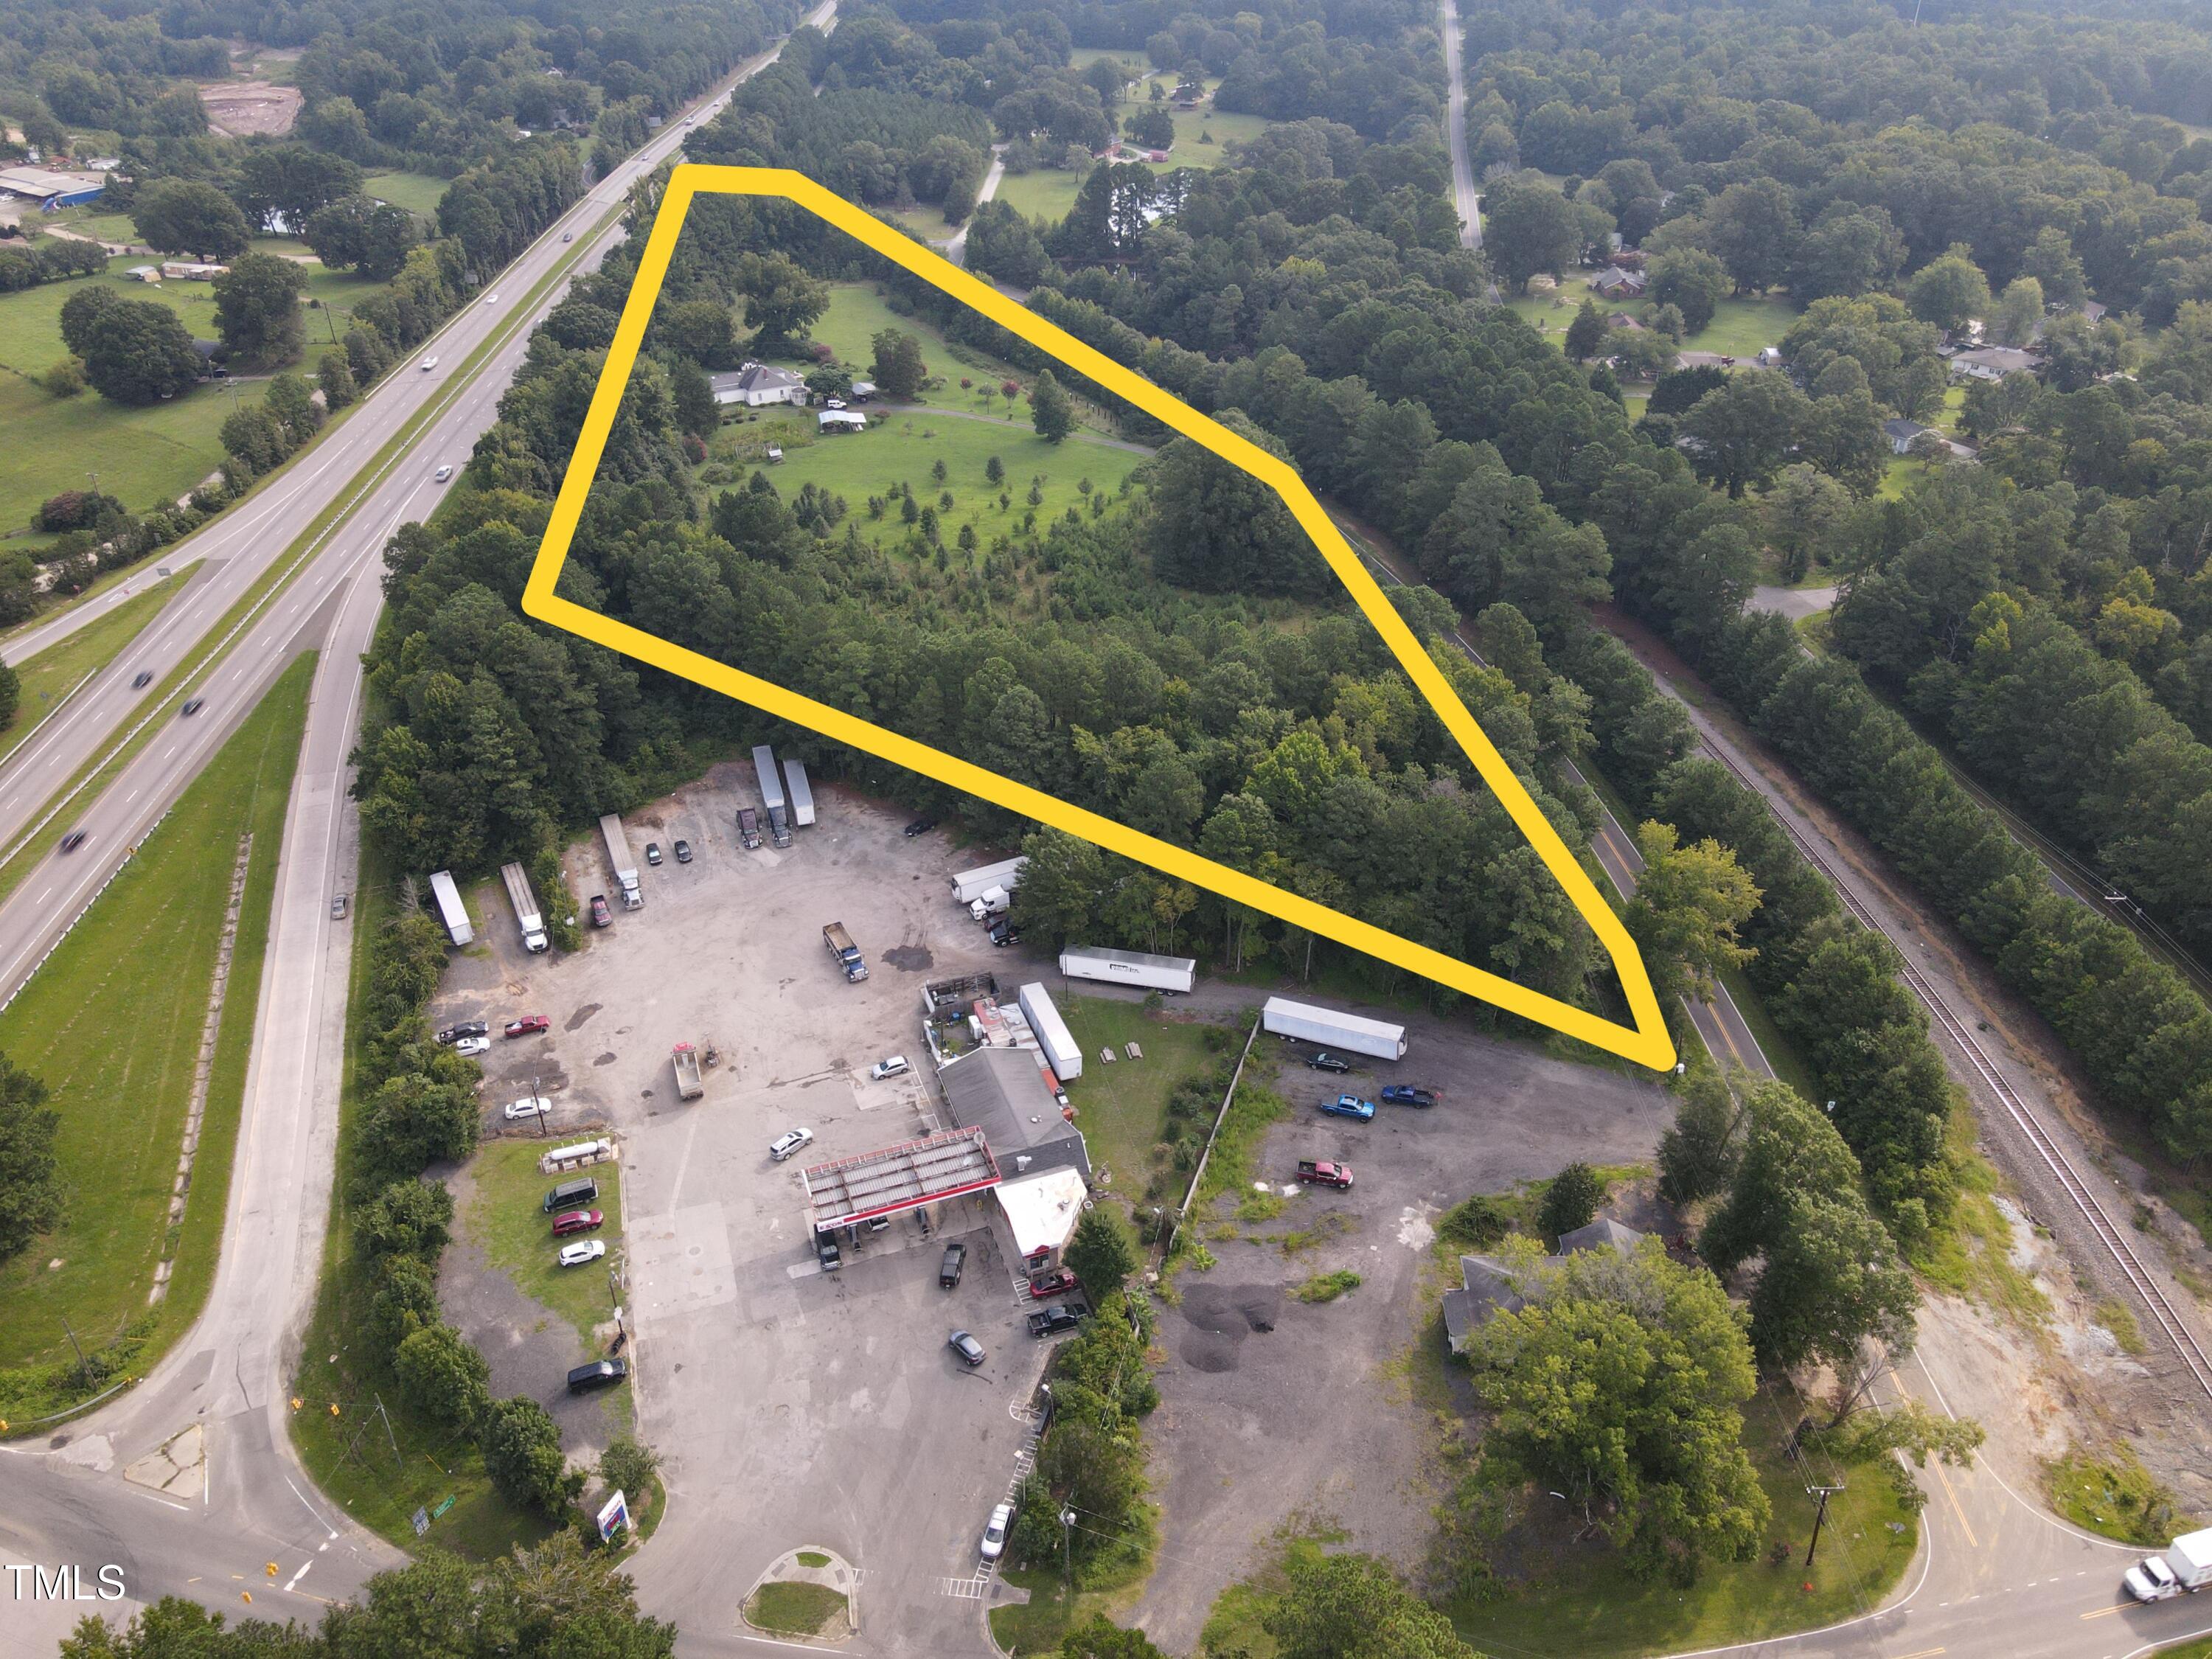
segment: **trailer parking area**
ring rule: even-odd
[[[846,1244],[842,1270],[825,1275],[811,1246],[804,1169],[926,1137],[940,1127],[935,1081],[926,1067],[878,1083],[867,1068],[890,1053],[919,1055],[921,982],[984,969],[1009,983],[1026,975],[951,899],[946,876],[969,862],[939,835],[905,839],[902,815],[816,782],[818,821],[784,851],[738,844],[736,809],[761,804],[750,762],[738,762],[627,821],[630,842],[689,841],[694,860],[641,870],[642,908],[622,912],[574,955],[527,956],[504,913],[485,919],[489,951],[457,957],[435,1016],[440,1023],[545,1012],[549,1032],[493,1046],[488,1104],[542,1088],[555,1103],[548,1144],[605,1124],[621,1146],[621,1284],[638,1429],[665,1456],[669,1516],[633,1571],[660,1603],[708,1610],[685,1621],[709,1638],[739,1635],[738,1608],[758,1573],[790,1548],[831,1549],[863,1572],[853,1653],[979,1651],[984,1584],[975,1577],[980,1530],[1012,1478],[1047,1348],[1027,1335],[1012,1267],[989,1230],[990,1200],[953,1200],[927,1237],[911,1214]],[[670,1054],[678,1041],[716,1050],[700,1100],[678,1100]],[[607,889],[604,848],[596,835],[568,850],[568,877],[579,900]],[[849,985],[822,941],[828,921],[842,921],[869,961],[870,978]],[[942,1244],[957,1237],[969,1246],[959,1285],[939,1287]],[[988,1358],[971,1371],[945,1346],[956,1327],[980,1339]],[[773,1138],[803,1126],[814,1141],[785,1163],[768,1156]],[[532,1392],[551,1402],[563,1382],[551,1367]]]

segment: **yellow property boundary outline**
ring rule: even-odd
[[[1243,904],[1656,1070],[1671,1068],[1677,1057],[1640,956],[1623,925],[1291,467],[805,176],[791,170],[684,163],[673,168],[521,601],[526,614]],[[691,201],[702,192],[781,198],[804,208],[1188,438],[1266,483],[1277,492],[1607,950],[1623,986],[1636,1024],[1621,1025],[1370,924],[560,598],[555,590]]]

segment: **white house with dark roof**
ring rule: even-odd
[[[734,373],[718,374],[709,376],[709,384],[717,405],[755,408],[777,404],[804,406],[808,398],[803,378],[791,370],[749,362]]]

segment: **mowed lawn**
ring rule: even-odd
[[[161,1334],[183,1330],[203,1301],[218,1249],[285,810],[304,726],[312,655],[290,667],[0,1018],[0,1051],[46,1083],[61,1121],[57,1147],[70,1194],[64,1225],[0,1269],[0,1365],[51,1364],[71,1354],[64,1319],[88,1351],[107,1344],[144,1312],[156,1266],[173,1249],[178,1260],[161,1311]],[[182,1237],[170,1239],[167,1211],[240,838],[251,833],[253,851]]]
[[[764,444],[780,444],[787,459],[769,475],[787,501],[810,482],[845,497],[849,511],[846,520],[881,546],[902,544],[908,531],[889,493],[902,482],[911,485],[918,505],[938,509],[940,540],[955,550],[961,526],[975,526],[980,559],[997,537],[1018,535],[1025,516],[1034,511],[1038,532],[1073,506],[1088,514],[1081,482],[1112,499],[1144,456],[1080,432],[1056,447],[1035,435],[1025,401],[1016,401],[1014,420],[982,419],[938,410],[872,413],[870,431],[822,438],[810,410],[726,427],[711,453],[730,455],[748,470]],[[988,461],[995,454],[1005,470],[1004,483],[993,487],[986,477]],[[869,497],[885,497],[887,507],[879,520],[868,517]],[[1040,502],[1033,508],[1027,499],[1033,480],[1039,480]],[[933,478],[933,465],[941,459],[947,471],[943,483]],[[946,491],[954,498],[949,509],[939,503]]]
[[[1113,1176],[1108,1190],[1133,1204],[1141,1197],[1158,1158],[1167,1101],[1177,1085],[1213,1063],[1207,1036],[1213,1026],[1147,1012],[1141,1004],[1111,998],[1073,996],[1055,1000],[1084,1054],[1084,1074],[1066,1085],[1095,1168],[1103,1166]],[[1119,1056],[1133,1040],[1144,1058],[1106,1063],[1100,1059],[1101,1048],[1110,1046]]]
[[[143,284],[120,274],[141,259],[112,259],[107,276],[46,284],[0,297],[0,427],[13,441],[0,446],[0,531],[27,528],[41,501],[64,489],[86,488],[95,473],[100,489],[142,514],[185,495],[225,459],[216,434],[238,398],[258,399],[258,386],[248,382],[234,393],[219,384],[197,386],[168,401],[137,408],[112,403],[88,389],[72,398],[57,400],[33,380],[68,355],[58,325],[62,306],[88,281],[111,288],[125,297],[167,304],[196,338],[216,337],[213,285],[200,281]],[[305,267],[308,297],[322,301],[303,315],[304,371],[346,326],[353,307],[384,285],[314,265]]]
[[[1008,204],[1024,216],[1057,224],[1073,210],[1083,181],[1073,173],[1055,169],[1042,169],[1021,174],[1008,173],[1003,176],[994,198]]]
[[[620,1164],[617,1161],[596,1165],[583,1172],[599,1183],[599,1195],[588,1207],[600,1210],[606,1221],[601,1231],[573,1240],[554,1240],[541,1201],[554,1181],[538,1171],[538,1161],[547,1143],[534,1137],[486,1142],[478,1151],[469,1170],[475,1185],[463,1222],[468,1235],[524,1294],[571,1323],[590,1347],[593,1326],[613,1319],[614,1300],[607,1269],[621,1240]],[[590,1238],[606,1243],[609,1259],[565,1270],[556,1264],[561,1245]]]
[[[897,329],[921,340],[926,362],[933,373],[952,368],[951,360],[940,353],[933,360],[931,348],[944,343],[934,328],[918,318],[896,316],[872,283],[843,283],[834,284],[827,309],[811,328],[811,339],[830,348],[841,363],[853,369],[858,377],[866,379],[873,353],[873,335],[886,329]]]
[[[1680,349],[1686,352],[1706,352],[1748,359],[1766,346],[1778,345],[1798,314],[1796,307],[1783,295],[1723,299],[1717,307],[1714,319],[1705,329],[1686,337]],[[1509,297],[1505,303],[1564,351],[1565,331],[1584,298],[1594,299],[1605,315],[1624,313],[1636,317],[1648,302],[1644,300],[1609,300],[1590,293],[1585,276],[1572,274],[1561,283],[1558,295],[1534,295]]]
[[[21,678],[21,702],[15,721],[0,733],[0,760],[25,741],[49,714],[86,677],[118,655],[176,594],[189,573],[181,573],[156,581],[109,609],[103,616],[37,655],[14,665]]]
[[[428,218],[434,218],[438,205],[452,181],[434,176],[409,172],[397,171],[371,174],[364,180],[363,190],[367,194]]]

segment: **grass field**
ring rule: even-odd
[[[451,181],[427,174],[395,171],[371,174],[364,182],[364,191],[368,194],[428,218],[434,217],[438,206]]]
[[[846,522],[856,525],[863,536],[885,546],[902,544],[908,531],[894,504],[878,520],[868,517],[867,501],[903,482],[911,484],[918,503],[937,508],[942,543],[954,550],[961,526],[975,525],[980,556],[997,536],[1018,534],[1024,518],[1033,511],[1040,528],[1084,501],[1083,479],[1111,500],[1143,456],[1080,434],[1055,447],[1036,435],[1026,418],[1027,404],[1017,400],[1014,421],[985,420],[938,410],[891,413],[865,434],[820,438],[811,413],[800,412],[729,426],[710,447],[710,455],[733,459],[745,471],[767,444],[781,445],[787,459],[770,476],[787,501],[811,482],[846,497],[850,511]],[[995,454],[1005,470],[1004,483],[994,488],[987,482],[986,464]],[[942,484],[933,479],[933,465],[942,459],[947,471]],[[1032,508],[1026,498],[1036,478],[1041,501]],[[949,510],[939,505],[946,491],[955,499]],[[1002,492],[1011,499],[1004,509],[998,503]]]
[[[1082,181],[1076,173],[1057,169],[1042,169],[1021,174],[1009,173],[1003,176],[994,198],[1008,204],[1023,215],[1055,223],[1065,218],[1075,203]]]
[[[762,1586],[746,1602],[744,1613],[748,1622],[759,1628],[783,1633],[811,1636],[847,1608],[846,1595],[824,1585],[809,1583],[775,1581]]]
[[[1796,310],[1784,295],[1722,300],[1709,326],[1683,340],[1682,350],[1750,358],[1764,347],[1778,344],[1796,315]],[[1645,301],[1611,301],[1592,295],[1583,275],[1569,275],[1560,284],[1557,297],[1565,303],[1554,304],[1553,295],[1512,295],[1506,300],[1507,307],[1533,324],[1564,351],[1565,331],[1584,298],[1594,298],[1606,315],[1620,312],[1638,314]]]
[[[1166,1102],[1178,1084],[1216,1063],[1211,1032],[1226,1036],[1225,1029],[1148,1012],[1139,1004],[1110,999],[1072,996],[1061,1003],[1061,1012],[1085,1055],[1085,1073],[1066,1086],[1095,1168],[1112,1172],[1111,1191],[1133,1204],[1140,1196],[1158,1159]],[[1118,1055],[1132,1040],[1139,1045],[1144,1059],[1103,1064],[1098,1057],[1102,1047],[1111,1046]]]
[[[933,373],[951,367],[950,358],[939,361],[931,356],[931,348],[944,343],[935,330],[919,318],[902,318],[893,313],[873,283],[842,283],[833,285],[830,305],[811,330],[811,340],[830,346],[839,360],[865,379],[872,356],[872,336],[884,329],[896,328],[918,337],[923,344],[925,358]]]
[[[65,400],[52,398],[28,378],[41,374],[67,355],[58,321],[63,305],[83,283],[65,281],[0,296],[0,430],[35,438],[0,446],[0,530],[27,526],[40,501],[64,489],[86,487],[89,473],[133,511],[143,512],[185,495],[224,459],[216,433],[237,399],[258,398],[258,389],[247,384],[231,392],[220,385],[197,386],[171,400],[141,408],[114,404],[89,390]],[[308,296],[322,303],[304,315],[305,368],[346,326],[354,306],[384,285],[313,266],[306,268]],[[212,284],[198,281],[145,285],[120,275],[138,259],[112,259],[108,276],[88,278],[132,299],[154,301],[173,308],[196,338],[216,335]]]
[[[159,612],[186,579],[184,572],[156,581],[59,642],[16,666],[21,681],[21,700],[15,721],[0,734],[0,761],[27,738],[49,713],[82,678],[115,658]]]
[[[106,1344],[144,1312],[157,1262],[176,1260],[154,1346],[186,1328],[204,1301],[217,1253],[286,805],[304,725],[313,656],[295,662],[0,1018],[0,1051],[46,1082],[61,1120],[58,1149],[72,1200],[63,1227],[0,1270],[0,1364],[51,1364],[70,1356],[64,1318],[88,1348]],[[180,1231],[169,1228],[167,1211],[238,847],[250,832],[253,848],[186,1216]]]
[[[564,1270],[555,1264],[560,1241],[553,1241],[541,1203],[549,1182],[537,1169],[543,1143],[534,1137],[484,1143],[470,1166],[476,1187],[463,1220],[467,1232],[496,1267],[507,1273],[520,1291],[572,1324],[589,1346],[593,1325],[612,1319],[614,1302],[605,1261]],[[609,1162],[589,1171],[601,1189],[592,1206],[602,1211],[607,1224],[600,1232],[586,1236],[605,1241],[611,1258],[620,1247],[620,1164]]]

